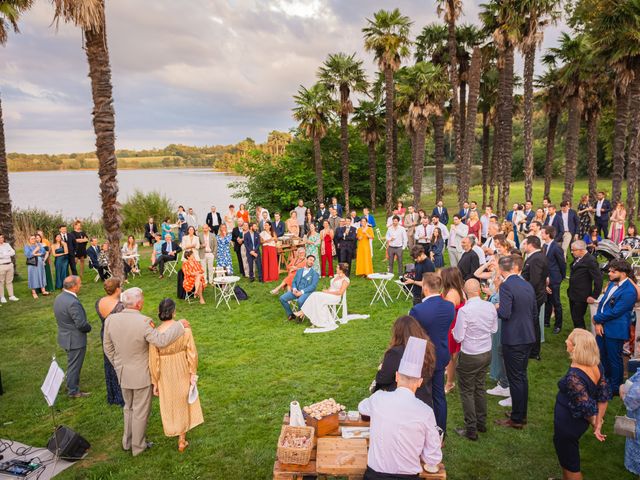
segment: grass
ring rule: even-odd
[[[164,437],[156,399],[149,422],[148,438],[156,443],[154,448],[135,459],[121,450],[122,416],[120,408],[106,405],[99,322],[93,304],[103,293],[101,284],[93,283],[93,276],[87,273],[80,296],[93,326],[81,378],[81,386],[94,394],[88,398],[73,401],[61,394],[55,408],[58,421],[73,428],[92,443],[91,454],[56,478],[65,479],[142,479],[165,478],[204,479],[270,479],[282,417],[293,398],[304,404],[331,397],[353,409],[368,393],[368,388],[388,342],[393,321],[411,307],[409,301],[396,301],[388,307],[381,305],[369,306],[374,286],[363,279],[354,279],[349,291],[349,312],[371,314],[370,319],[353,322],[329,334],[303,336],[303,326],[287,322],[278,301],[267,292],[273,285],[241,282],[251,298],[230,310],[214,308],[212,290],[206,292],[207,305],[178,303],[178,316],[191,322],[199,352],[200,391],[205,423],[189,433],[191,445],[184,454],[177,453],[177,440]],[[569,366],[563,344],[571,324],[563,288],[566,321],[562,335],[549,335],[542,351],[543,361],[530,364],[529,426],[521,432],[493,427],[493,419],[503,418],[503,409],[497,405],[498,397],[489,397],[489,431],[477,442],[462,440],[452,430],[464,422],[457,390],[448,396],[450,435],[443,455],[450,479],[543,479],[561,474],[552,444],[553,410],[558,380]],[[36,446],[44,446],[52,431],[50,415],[39,389],[54,353],[66,370],[66,355],[56,344],[56,325],[52,310],[53,296],[33,301],[27,291],[24,258],[19,256],[21,279],[16,283],[20,302],[0,307],[0,365],[5,393],[0,399],[0,436]],[[624,411],[618,398],[610,404],[605,430],[608,438],[602,445],[587,433],[582,440],[582,467],[587,478],[624,479],[634,478],[623,466],[624,439],[612,433],[613,417]],[[142,286],[146,295],[144,313],[155,318],[155,309],[162,297],[175,297],[175,278],[160,280],[146,271],[129,286]],[[377,241],[374,263],[376,271],[385,269]],[[144,249],[142,268],[148,265],[148,249]],[[329,281],[322,279],[320,287],[325,288]]]

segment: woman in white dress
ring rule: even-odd
[[[182,237],[181,246],[183,252],[191,251],[194,257],[198,262],[200,261],[199,254],[200,242],[195,227],[189,225],[187,234]]]
[[[336,305],[341,302],[342,296],[350,284],[350,280],[347,276],[348,270],[348,263],[339,263],[337,269],[336,274],[331,280],[329,289],[326,289],[321,292],[314,292],[306,300],[301,308],[295,315],[301,318],[305,316],[309,318],[314,328],[313,331],[328,331],[335,330],[338,326],[329,308],[330,305]]]

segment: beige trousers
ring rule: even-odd
[[[133,456],[140,454],[147,448],[146,443],[146,432],[148,419],[150,412],[152,400],[152,386],[148,386],[140,389],[130,389],[122,388],[122,393],[125,404],[123,409],[124,417],[124,422],[123,449],[127,450],[131,449]]]
[[[14,296],[13,283],[14,272],[13,263],[6,264],[0,265],[0,297],[4,297],[4,291],[5,285],[9,297]]]
[[[214,262],[215,258],[213,252],[204,253],[200,261],[200,262],[205,273],[204,274],[207,279],[209,284],[213,284],[214,275],[215,273],[215,269]]]

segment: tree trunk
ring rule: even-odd
[[[317,185],[317,198],[318,204],[324,202],[323,174],[320,139],[317,134],[313,136],[313,149],[314,163]]]
[[[120,211],[121,207],[117,199],[118,190],[117,171],[117,159],[115,153],[115,114],[113,106],[113,100],[110,63],[107,42],[106,26],[103,13],[101,26],[97,29],[84,29],[84,35],[86,43],[85,47],[89,68],[94,106],[93,115],[93,123],[96,136],[96,153],[99,163],[98,173],[100,180],[100,186],[103,217],[103,226],[110,245],[109,252],[109,262],[111,271],[114,277],[124,278],[123,265],[120,247],[121,234],[120,230],[122,219]],[[104,10],[104,0],[99,6]]]
[[[549,118],[548,125],[546,148],[546,152],[544,172],[544,191],[543,198],[549,198],[553,172],[555,141],[559,116],[559,112],[554,108],[550,110],[548,117]]]
[[[459,90],[460,119],[461,125],[461,143],[463,150],[464,155],[464,144],[466,132],[465,130],[464,121],[466,119],[467,111],[466,97],[467,93],[467,82],[463,81],[460,81]]]
[[[513,87],[514,65],[514,46],[505,39],[506,44],[504,54],[504,66],[500,83],[500,90],[498,95],[502,97],[501,106],[502,114],[500,124],[501,137],[500,160],[502,170],[501,177],[502,189],[499,202],[500,204],[499,216],[504,217],[509,202],[512,160],[513,142],[512,138],[513,116]]]
[[[591,201],[596,201],[597,189],[597,148],[598,134],[599,112],[593,110],[589,110],[586,117],[587,127],[587,163],[588,179],[589,197]]]
[[[490,149],[490,125],[489,112],[487,108],[484,108],[482,112],[482,208],[484,209],[487,205],[488,185],[490,181],[489,161]]]
[[[12,212],[12,205],[10,195],[9,187],[8,166],[6,154],[4,130],[1,99],[0,100],[0,233],[4,235],[5,241],[13,247],[15,247],[15,236]],[[15,271],[15,255],[12,259]]]
[[[481,52],[479,47],[475,47],[473,51],[469,73],[469,100],[465,128],[462,164],[462,168],[458,175],[461,177],[461,188],[458,193],[459,208],[462,208],[464,202],[469,200],[469,196],[471,177],[472,156],[475,145],[475,128],[477,113],[481,74]]]
[[[393,206],[393,133],[395,120],[394,119],[394,85],[393,72],[391,68],[386,67],[384,71],[385,81],[385,119],[386,123],[385,136],[385,158],[386,176],[385,181],[386,193],[385,204],[387,216],[391,216]]]
[[[580,130],[580,119],[581,115],[579,105],[579,98],[577,93],[568,99],[568,115],[567,130],[565,146],[565,178],[564,182],[565,186],[563,193],[563,201],[572,201],[576,175],[579,136]]]
[[[427,129],[427,119],[422,120],[418,120],[418,124],[413,139],[414,139],[413,144],[415,144],[414,151],[415,149],[412,176],[413,174],[413,187],[414,205],[416,209],[420,209],[423,174],[425,159],[425,144]]]
[[[376,205],[376,196],[377,174],[377,161],[376,142],[370,141],[368,144],[369,172],[370,178],[370,187],[371,209],[373,211],[375,211]]]
[[[625,152],[629,105],[629,99],[628,88],[623,93],[619,87],[616,90],[616,103],[613,154],[612,187],[612,196],[611,194],[612,204],[621,200],[622,185],[624,180]]]
[[[398,124],[394,111],[393,132],[393,150],[392,177],[393,181],[392,186],[392,195],[394,200],[398,200],[396,198],[398,190],[398,143]]]
[[[348,135],[348,113],[349,91],[348,87],[341,87],[340,91],[341,97],[340,126],[340,134],[342,169],[342,178],[344,198],[344,208],[348,213],[350,210],[350,197],[349,160],[349,153],[348,148],[349,144]]]
[[[434,148],[435,178],[435,183],[436,201],[443,199],[445,191],[444,184],[444,173],[445,151],[445,141],[444,130],[445,126],[444,113],[444,102],[442,102],[440,108],[442,113],[433,118],[434,136]]]
[[[447,8],[449,16],[448,25],[448,51],[450,59],[449,73],[452,90],[452,94],[451,98],[452,104],[453,131],[452,132],[455,149],[455,162],[458,174],[460,172],[462,161],[462,148],[461,125],[460,109],[458,93],[459,89],[459,81],[457,59],[457,48],[456,29],[454,13],[455,11],[455,0],[447,0]],[[460,187],[460,175],[457,175],[458,182],[458,190]]]
[[[629,102],[629,111],[631,115],[629,129],[629,147],[627,177],[627,218],[632,222],[636,214],[636,193],[638,190],[638,170],[640,166],[639,157],[639,148],[638,143],[640,140],[640,68],[636,69],[635,78],[630,87],[629,93],[630,97]]]
[[[525,201],[531,201],[533,196],[534,167],[533,146],[533,82],[536,44],[532,44],[525,53],[524,64],[524,115],[523,119],[524,135],[524,173]]]
[[[493,122],[493,140],[491,162],[491,173],[490,196],[489,202],[496,213],[500,202],[501,186],[501,179],[500,175],[501,171],[500,158],[500,137],[498,115],[500,109],[499,98],[498,100],[498,104],[496,108],[496,115]]]

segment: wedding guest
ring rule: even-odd
[[[220,213],[216,211],[216,207],[212,205],[210,212],[207,214],[205,222],[209,226],[210,230],[214,235],[218,235],[219,228],[222,223],[222,219]]]
[[[334,272],[333,269],[333,258],[335,255],[334,232],[329,225],[329,221],[325,220],[323,223],[323,228],[320,232],[321,246],[321,275],[324,276],[333,277]]]
[[[475,235],[476,238],[486,238],[487,234],[487,230],[485,229],[483,224],[478,217],[478,213],[472,210],[469,214],[469,219],[467,223],[469,235]],[[486,225],[488,229],[488,219]],[[488,206],[487,209],[491,209]],[[484,214],[482,218],[485,218]]]
[[[315,259],[320,257],[320,252],[321,238],[319,233],[317,232],[315,224],[310,225],[310,231],[306,234],[304,239],[305,249],[305,256],[313,255]],[[320,267],[319,262],[314,262],[313,269],[320,275]]]
[[[116,371],[125,404],[123,409],[124,419],[124,432],[122,440],[122,448],[136,456],[150,447],[146,440],[147,424],[151,408],[153,392],[149,366],[149,344],[162,348],[170,345],[184,335],[188,323],[175,322],[166,330],[153,329],[151,318],[144,316],[141,312],[145,296],[140,288],[135,287],[124,291],[120,297],[125,308],[120,312],[111,314],[105,319],[103,346],[104,352]],[[166,360],[175,361],[186,356],[168,355]],[[184,399],[188,398],[185,391]]]
[[[376,226],[375,218],[374,218],[373,214],[371,214],[369,209],[365,207],[364,209],[363,207],[363,217],[368,220],[367,221],[369,225],[373,228],[377,227]],[[418,219],[418,224],[419,222],[419,217]]]
[[[238,262],[240,275],[243,276],[248,276],[248,263],[246,257],[246,250],[243,245],[244,241],[244,235],[248,230],[248,225],[241,219],[239,219],[239,224],[233,228],[231,235],[233,247]]]
[[[449,236],[448,247],[450,266],[456,267],[463,253],[461,245],[461,240],[467,236],[468,236],[468,226],[464,223],[460,214],[455,214],[453,217],[453,223],[450,229]]]
[[[406,213],[406,210],[402,201],[398,201],[396,206],[397,214],[401,219],[403,219]]]
[[[572,243],[571,250],[574,260],[571,266],[569,284],[567,291],[567,295],[569,302],[569,306],[574,328],[585,328],[585,323],[584,318],[589,304],[593,304],[600,295],[602,290],[602,273],[597,261],[592,255],[588,253],[586,244],[583,241],[579,240]]]
[[[297,205],[294,209],[296,215],[296,219],[299,229],[299,234],[295,236],[302,236],[303,232],[305,219],[306,217],[307,209],[304,205],[304,201],[300,198]]]
[[[249,278],[249,264],[248,257],[250,256],[248,252],[248,246],[244,242],[244,237],[250,230],[250,223],[243,223],[241,229],[241,234],[243,238],[242,244],[240,248],[240,253],[245,274],[245,278]]]
[[[592,226],[587,234],[583,237],[583,241],[584,241],[590,254],[594,254],[598,244],[602,241],[602,237],[599,235],[597,226]]]
[[[621,243],[620,248],[626,258],[637,256],[640,252],[640,236],[638,236],[637,228],[634,224],[630,224],[627,228],[627,234]]]
[[[292,283],[292,289],[279,297],[279,300],[285,311],[289,320],[293,320],[296,318],[293,313],[289,304],[292,301],[297,303],[298,307],[302,307],[307,299],[316,289],[319,277],[315,270],[313,269],[313,265],[316,259],[312,255],[308,255],[306,261],[306,265],[297,271]]]
[[[488,229],[488,236],[486,240],[483,245],[483,249],[486,248],[491,248],[492,237],[499,233],[503,235],[508,242],[510,243],[512,248],[518,248],[516,240],[516,235],[513,229],[513,225],[509,220],[504,220],[498,229],[495,225],[491,224]],[[487,253],[485,249],[485,254],[488,258],[493,255],[493,250],[491,253]],[[486,243],[488,246],[484,247]]]
[[[414,236],[416,245],[423,247],[426,253],[430,251],[429,239],[430,241],[429,228],[429,220],[426,216],[421,218],[420,223],[416,228]]]
[[[391,329],[391,339],[381,364],[376,375],[373,393],[379,390],[388,391],[395,391],[397,387],[396,376],[400,363],[410,337],[425,339],[427,343],[422,369],[423,384],[416,390],[416,397],[433,409],[432,384],[432,377],[436,362],[435,346],[416,319],[408,315],[397,317]]]
[[[415,232],[416,228],[420,223],[419,216],[415,209],[413,205],[408,206],[408,212],[404,219],[404,226],[406,230],[408,239],[408,249],[411,250],[415,244]]]
[[[12,257],[15,257],[16,252],[5,240],[4,235],[0,233],[0,303],[6,303],[7,301],[4,293],[6,288],[9,301],[18,301],[18,298],[14,294],[13,284],[14,270]]]
[[[255,281],[255,277],[257,276],[259,282],[263,282],[264,265],[260,247],[262,242],[270,240],[270,235],[268,232],[263,238],[262,233],[258,233],[257,225],[252,221],[249,225],[249,230],[244,235],[243,245],[246,250],[246,254],[248,262],[248,267],[249,281],[251,282]]]
[[[255,219],[260,219],[264,218],[265,213],[268,221],[271,221],[271,216],[269,210],[257,204],[256,209],[256,214]],[[249,222],[244,222],[247,223]]]
[[[351,226],[355,226],[359,225],[360,217],[357,216],[357,214],[356,210],[351,210],[351,211],[347,220],[347,225]]]
[[[193,208],[190,207],[187,212],[186,218],[187,228],[192,227],[194,228],[196,232],[197,232],[199,225],[196,214],[194,212]]]
[[[327,209],[324,202],[320,202],[319,207],[316,213],[315,219],[316,225],[321,225],[323,221],[329,218],[330,214],[329,209]]]
[[[144,237],[149,243],[152,246],[156,241],[156,237],[159,232],[157,226],[154,221],[154,217],[149,217],[148,222],[145,224]]]
[[[542,208],[544,212],[545,216],[548,215],[548,208],[551,203],[551,201],[549,197],[544,197],[546,198],[543,198]]]
[[[471,221],[473,216],[474,222],[477,218],[477,211],[472,208],[469,213],[467,222],[466,222],[469,227],[469,234],[475,235],[477,239],[484,243],[488,235],[488,227],[491,221],[494,216],[493,211],[491,206],[485,206],[485,212],[479,219],[480,226],[478,227],[476,226],[472,232],[471,225]],[[476,215],[472,215],[474,211]]]
[[[51,244],[48,239],[46,239],[42,230],[36,230],[36,242],[44,245],[45,254],[44,261],[46,284],[45,289],[49,292],[53,292],[55,289],[55,287],[52,276],[50,263],[50,259],[52,255]],[[2,299],[0,295],[0,304]],[[0,288],[0,294],[2,293]]]
[[[242,218],[245,223],[249,223],[250,220],[249,211],[246,209],[245,204],[240,204],[238,211],[236,213],[236,217],[238,218]],[[256,220],[257,221],[261,220],[261,217],[257,217]]]
[[[80,266],[80,276],[82,277],[84,273],[86,254],[86,248],[89,240],[82,228],[82,223],[80,220],[76,220],[73,224],[73,232],[70,233],[70,240],[74,247],[73,249],[75,257],[72,269],[73,274],[76,274],[75,270],[78,263]]]
[[[437,216],[442,223],[446,226],[448,224],[449,220],[449,215],[447,209],[443,206],[443,202],[442,200],[438,200],[435,207],[434,208],[432,213],[432,217]]]
[[[290,211],[290,218],[286,222],[286,227],[287,233],[295,237],[300,237],[300,226],[298,222],[297,214],[295,210]]]
[[[178,449],[181,453],[188,447],[189,443],[186,439],[186,433],[204,422],[199,396],[193,402],[189,401],[191,388],[195,387],[197,381],[198,355],[191,328],[186,328],[182,336],[168,346],[160,347],[149,344],[149,367],[154,395],[159,397],[161,418],[164,432],[167,437],[178,437]],[[158,310],[158,317],[162,323],[156,330],[161,334],[165,334],[174,328],[176,303],[172,300],[167,297],[160,302]]]
[[[611,205],[610,201],[606,199],[605,193],[601,191],[597,193],[597,197],[594,210],[594,216],[595,224],[598,229],[598,234],[603,238],[607,238],[609,231],[609,217],[611,210]]]
[[[36,235],[31,235],[29,238],[27,243],[24,248],[24,254],[27,260],[28,286],[31,290],[34,299],[38,298],[37,290],[40,290],[41,294],[45,296],[50,295],[46,290],[46,278],[44,264],[44,257],[46,253],[42,243],[36,243]]]
[[[446,225],[442,223],[438,217],[434,215],[431,218],[431,222],[427,228],[427,234],[428,238],[431,238],[433,234],[433,230],[436,228],[440,228],[442,238],[446,242],[449,237],[449,233]]]
[[[336,197],[332,197],[331,199],[331,203],[330,207],[334,209],[336,213],[337,216],[341,218],[343,217],[343,209],[342,205],[339,204]]]
[[[200,262],[196,258],[193,251],[189,250],[184,252],[182,265],[181,269],[183,273],[183,288],[185,292],[193,292],[194,296],[199,299],[200,304],[204,304],[205,302],[203,294],[206,283],[205,272]]]
[[[217,240],[215,234],[211,233],[209,225],[205,223],[203,226],[203,232],[199,237],[199,255],[202,267],[204,271],[204,276],[207,280],[209,284],[213,284],[214,276],[214,265],[217,252]]]
[[[260,239],[259,240],[262,247],[262,281],[267,282],[277,281],[279,276],[279,268],[277,248],[276,244],[278,238],[274,228],[272,222],[268,222],[264,225],[264,229],[260,234]]]
[[[122,292],[120,279],[114,278],[110,278],[105,280],[103,285],[106,295],[95,302],[95,309],[101,322],[101,341],[104,341],[104,332],[105,320],[110,314],[120,312],[125,308],[120,300],[120,296]],[[105,375],[107,400],[107,404],[124,406],[124,400],[115,370],[103,350],[103,360]]]
[[[337,214],[337,210],[332,207],[328,210],[330,210],[330,214],[328,219],[330,227],[333,231],[337,230],[341,221],[342,217]],[[318,225],[321,231],[322,224]]]
[[[452,332],[454,340],[460,344],[460,350],[458,364],[456,369],[464,418],[464,428],[456,428],[456,433],[470,440],[478,440],[478,432],[486,432],[487,405],[486,400],[485,384],[487,371],[491,361],[491,337],[497,330],[497,314],[494,306],[480,297],[481,290],[479,282],[475,279],[465,281],[464,289],[467,299],[465,303],[458,311],[455,326]]]
[[[366,218],[361,218],[360,227],[357,231],[356,237],[357,239],[356,267],[356,275],[362,276],[366,276],[373,273],[373,267],[371,241],[374,237],[373,230],[368,224]]]
[[[618,201],[615,205],[615,208],[611,214],[610,219],[611,224],[610,226],[609,239],[619,245],[622,241],[624,236],[625,230],[625,222],[627,213],[623,203]]]
[[[468,215],[470,210],[470,206],[469,202],[465,201],[462,207],[458,213],[458,215],[461,221],[466,224],[467,220],[468,220]]]
[[[307,210],[306,214],[305,215],[305,219],[303,227],[303,232],[300,237],[303,237],[308,233],[310,229],[310,225],[313,224],[315,225],[315,221],[313,216],[310,210]]]
[[[563,479],[575,479],[582,478],[581,472],[579,440],[591,425],[595,438],[601,442],[607,437],[600,432],[610,396],[610,390],[602,368],[597,345],[591,333],[582,329],[574,329],[565,342],[567,351],[571,359],[571,365],[566,375],[559,380],[554,413],[554,433],[553,440],[557,456],[563,471]]]
[[[479,258],[477,252],[473,249],[475,242],[475,236],[469,235],[460,241],[463,253],[456,267],[459,269],[462,276],[465,281],[473,277],[474,273],[480,266]]]
[[[235,226],[237,217],[236,218],[235,206],[232,204],[230,204],[227,212],[224,216],[223,221],[227,228],[227,232],[231,232]]]
[[[105,279],[111,276],[109,265],[109,259],[108,252],[109,248],[109,244],[106,240],[101,246],[100,252],[98,256],[98,264],[103,272]]]
[[[636,475],[640,475],[640,371],[638,371],[621,386],[619,392],[627,411],[626,416],[635,420],[635,438],[627,437],[625,447],[625,457],[624,464],[628,471]]]
[[[561,283],[566,278],[566,255],[562,250],[562,246],[553,240],[556,233],[554,228],[550,226],[545,226],[542,230],[542,239],[543,243],[542,252],[547,257],[548,271],[547,286],[546,288],[547,298],[544,310],[544,324],[546,328],[550,326],[551,311],[553,310],[555,317],[553,333],[558,334],[562,330],[563,310],[560,294]]]
[[[281,216],[279,212],[275,212],[274,215],[274,220],[273,224],[275,232],[278,237],[279,238],[283,236],[285,232],[285,225],[283,221],[281,220]]]
[[[539,209],[536,209],[535,216],[533,220],[539,222],[541,226],[545,224],[546,217],[546,213],[545,209],[541,208],[537,208]]]
[[[268,217],[268,213],[265,209],[261,211],[262,217],[258,223],[258,231],[261,232],[264,230],[264,225],[268,222],[270,221]]]
[[[563,228],[563,234],[562,238],[556,240],[561,244],[565,258],[571,242],[576,239],[579,232],[579,220],[578,215],[575,210],[571,209],[572,205],[570,201],[564,201],[560,203],[561,208],[560,215],[562,220]]]
[[[193,226],[189,226],[185,235],[183,235],[182,240],[180,246],[183,252],[191,251],[194,255],[196,261],[200,262],[199,251],[200,247],[199,238],[197,234],[197,230]]]
[[[586,194],[581,196],[580,202],[577,207],[577,212],[579,219],[579,225],[578,238],[582,239],[586,235],[587,235],[592,224],[592,214],[594,210],[590,203],[588,194]]]
[[[67,247],[68,257],[68,265],[70,270],[73,275],[77,275],[75,261],[75,242],[73,242],[73,236],[67,232],[67,225],[59,225],[59,233],[61,234],[62,240],[66,243]],[[65,278],[66,276],[68,272],[65,272]]]
[[[287,275],[279,285],[270,291],[271,294],[274,295],[278,294],[281,289],[286,289],[286,291],[290,291],[292,287],[292,283],[296,273],[298,269],[303,268],[306,263],[306,253],[304,247],[300,247],[296,250],[296,254],[292,256],[287,267]]]
[[[184,208],[181,204],[178,208],[177,218],[178,238],[178,242],[182,242],[182,238],[187,232],[188,226],[187,222],[186,213]]]
[[[183,250],[178,243],[173,240],[169,234],[165,238],[165,242],[163,246],[162,246],[160,258],[158,260],[158,267],[160,275],[160,278],[163,278],[165,263],[169,262],[173,262],[177,261],[177,254]]]
[[[175,235],[173,234],[172,229],[175,226],[170,223],[170,219],[169,217],[165,217],[165,218],[161,225],[161,232],[162,238],[166,238],[166,235],[170,235],[173,241],[174,238],[175,240]]]
[[[138,252],[138,246],[133,235],[129,235],[126,242],[123,246],[121,250],[122,256],[123,261],[131,268],[134,273],[139,273],[139,270],[137,266],[139,257]]]
[[[454,339],[452,331],[456,324],[456,320],[459,310],[465,305],[464,280],[458,268],[454,267],[449,267],[441,270],[439,273],[442,280],[442,295],[444,299],[454,304],[455,312],[453,320],[449,328],[448,337],[448,345],[450,357],[450,361],[447,365],[445,374],[446,376],[445,393],[449,393],[455,386],[455,377],[457,357],[460,351],[460,344]]]
[[[414,267],[413,276],[409,275],[405,276],[404,282],[411,290],[413,298],[413,304],[414,306],[418,304],[422,301],[422,279],[424,274],[430,272],[435,272],[435,267],[433,263],[426,253],[421,245],[415,245],[411,251],[411,256],[414,261]]]
[[[540,239],[531,235],[527,237],[525,246],[526,256],[521,276],[525,280],[533,287],[536,296],[537,314],[533,320],[534,324],[535,342],[530,351],[531,358],[540,359],[542,331],[540,316],[547,299],[547,280],[549,276],[549,270],[547,258],[541,249],[542,245]],[[549,208],[550,213],[553,207],[551,204]]]
[[[618,395],[619,387],[623,382],[623,346],[630,336],[630,328],[634,310],[634,306],[638,299],[637,291],[635,286],[636,280],[631,266],[625,259],[614,259],[607,264],[609,269],[608,276],[610,281],[602,299],[598,305],[597,312],[593,319],[595,326],[596,338],[605,374],[614,395]]]
[[[431,253],[432,259],[436,268],[440,268],[444,267],[444,256],[445,242],[442,236],[441,229],[437,227],[433,229],[433,230],[430,242]]]
[[[161,253],[164,242],[160,234],[155,234],[156,240],[153,246],[151,256],[151,263],[148,270],[155,271],[157,270],[156,265]]]
[[[404,249],[406,249],[408,241],[407,234],[405,228],[400,225],[400,218],[398,215],[394,215],[392,219],[392,224],[388,229],[386,234],[388,261],[388,272],[393,273],[394,260],[397,259],[398,265],[398,276],[403,275],[403,263],[402,258]]]
[[[306,316],[310,321],[313,328],[304,332],[307,333],[315,333],[332,331],[338,328],[338,326],[333,315],[330,310],[330,306],[336,305],[340,303],[350,283],[348,276],[348,264],[344,263],[338,263],[336,270],[336,275],[331,279],[329,288],[325,289],[320,292],[313,292],[307,299],[301,307],[299,311],[293,314],[300,319]]]
[[[233,268],[230,250],[231,238],[231,234],[228,234],[226,222],[220,226],[218,237],[217,235],[217,250],[218,252],[216,262],[216,266],[225,268],[225,269],[229,275],[233,275]]]

